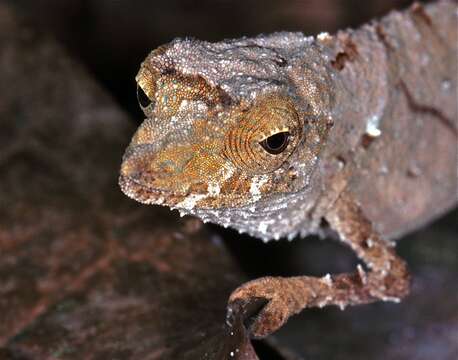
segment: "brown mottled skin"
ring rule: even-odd
[[[245,309],[251,302],[263,299],[265,304],[250,327],[254,337],[263,337],[276,330],[293,314],[311,306],[364,304],[378,300],[398,301],[408,293],[409,277],[406,265],[395,253],[393,239],[432,220],[457,203],[457,109],[456,102],[457,4],[449,1],[441,1],[424,8],[416,4],[404,13],[393,13],[358,30],[309,38],[297,33],[283,33],[212,43],[193,40],[176,40],[152,52],[143,63],[137,76],[140,103],[147,117],[134,136],[123,160],[120,179],[121,188],[128,196],[145,203],[165,205],[199,217],[265,239],[323,234],[328,227],[366,263],[352,273],[321,277],[263,278],[246,283],[233,292],[229,300],[229,313]]]

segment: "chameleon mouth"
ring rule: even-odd
[[[181,182],[177,178],[176,173],[166,168],[161,168],[160,163],[157,166],[157,150],[154,144],[141,144],[139,145],[132,145],[126,150],[122,161],[118,183],[123,193],[135,200],[147,204],[155,204],[173,206],[189,195],[188,189],[184,186],[180,186]]]
[[[171,206],[178,204],[185,199],[188,194],[182,194],[162,189],[153,188],[144,184],[140,181],[135,179],[130,176],[121,174],[118,181],[120,187],[123,193],[129,197],[139,202],[146,204],[166,205]]]

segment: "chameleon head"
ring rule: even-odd
[[[293,63],[287,49],[268,47],[249,39],[211,44],[192,40],[177,40],[152,52],[142,64],[137,76],[138,98],[146,118],[135,134],[124,156],[121,168],[120,185],[125,194],[141,202],[166,205],[217,223],[232,226],[259,236],[265,236],[252,230],[249,224],[255,216],[260,216],[288,194],[294,194],[306,188],[314,168],[321,145],[329,127],[314,94],[308,94],[312,101],[304,101],[303,94],[296,90],[301,81],[309,81],[309,92],[319,92],[323,85],[295,74],[296,64],[287,64],[286,58]],[[299,35],[282,33],[270,37],[289,35],[299,42]],[[236,223],[231,221],[231,214],[238,214]]]

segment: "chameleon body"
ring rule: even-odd
[[[409,278],[404,262],[396,256],[391,240],[432,220],[457,203],[457,109],[456,102],[457,6],[453,2],[443,1],[424,8],[416,4],[404,13],[393,13],[358,30],[308,37],[298,33],[282,33],[211,43],[190,39],[176,40],[153,51],[142,64],[137,79],[140,103],[147,117],[134,136],[123,160],[120,179],[121,188],[128,196],[145,203],[166,205],[179,211],[267,240],[324,233],[329,227],[366,262],[367,270],[359,266],[356,273],[322,277],[264,278],[244,284],[231,295],[229,311],[242,308],[253,299],[264,298],[267,302],[250,329],[257,338],[267,335],[283,324],[289,316],[309,306],[360,304],[382,299],[396,301],[407,294]]]

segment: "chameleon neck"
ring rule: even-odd
[[[326,140],[326,145],[317,158],[317,166],[304,183],[304,187],[293,193],[281,194],[242,208],[216,210],[212,212],[196,210],[195,214],[206,220],[229,226],[263,239],[285,237],[320,232],[321,220],[344,188],[348,189],[370,220],[384,237],[395,238],[415,227],[430,221],[456,204],[457,180],[453,164],[457,163],[457,153],[449,150],[456,142],[457,115],[455,90],[457,86],[455,58],[457,43],[454,37],[457,19],[454,5],[448,1],[426,7],[414,7],[403,13],[395,13],[354,31],[339,32],[336,36],[320,35],[288,61],[294,64],[291,74],[313,67],[317,77],[329,78],[329,112],[334,124]]]

